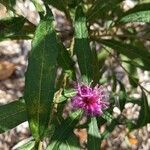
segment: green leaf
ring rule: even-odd
[[[94,66],[93,64],[94,73],[93,82],[95,82],[96,85],[99,81],[103,73],[103,70],[105,65],[105,61],[107,58],[109,54],[106,52],[106,49],[105,51],[103,47],[97,54],[96,50],[93,50],[93,56],[95,57],[93,61]]]
[[[116,24],[124,23],[133,22],[143,22],[150,23],[150,3],[146,3],[144,4],[138,5],[128,11],[123,14],[124,15],[120,17],[116,22]]]
[[[73,132],[73,130],[78,122],[81,116],[82,112],[81,111],[78,111],[71,113],[69,117],[63,121],[61,123],[58,127],[56,127],[55,131],[51,139],[51,143],[50,144],[47,148],[47,150],[58,150],[60,145],[66,141]]]
[[[101,135],[101,140],[102,140],[108,137],[109,135],[115,128],[118,123],[118,118],[114,118],[109,125],[107,125],[105,130]]]
[[[23,100],[17,100],[19,101],[12,102],[8,104],[0,106],[0,133],[2,133],[15,127],[23,122],[25,122],[27,119],[26,112],[26,108],[25,104]]]
[[[92,61],[93,61],[93,72],[95,73],[93,74],[93,85],[96,85],[98,82],[99,81],[99,74],[101,73],[99,71],[101,67],[101,66],[99,66],[99,59],[98,59],[98,54],[97,54],[96,47],[95,47],[92,49],[93,57],[92,59],[93,59]],[[95,45],[96,46],[96,45]],[[103,65],[103,64],[102,65]]]
[[[127,103],[131,103],[139,105],[141,104],[141,97],[140,99],[136,99],[132,97],[130,98],[131,97],[127,97]]]
[[[102,48],[98,53],[97,55],[99,64],[99,69],[101,69],[102,68],[105,61],[109,54],[106,52],[104,48]]]
[[[137,104],[141,106],[141,109],[140,110],[138,119],[136,123],[134,123],[130,120],[127,120],[127,125],[129,129],[129,131],[133,131],[132,130],[140,128],[144,126],[148,123],[150,123],[150,118],[149,116],[150,112],[150,108],[146,94],[145,95],[144,91],[142,91],[142,98],[139,100],[137,100]],[[133,102],[135,101],[130,101]]]
[[[46,3],[53,6],[54,7],[60,10],[65,12],[66,11],[66,7],[67,1],[65,0],[46,0]]]
[[[137,67],[133,66],[135,65],[129,64],[124,64],[123,62],[123,67],[126,69],[129,74],[129,76],[128,76],[130,84],[135,88],[139,85],[137,84],[139,81],[138,76]]]
[[[76,9],[75,24],[75,37],[74,52],[76,53],[80,70],[82,75],[88,76],[87,77],[92,79],[93,75],[93,71],[92,58],[93,60],[92,52],[90,48],[89,42],[88,31],[86,24],[86,19],[85,15],[84,15],[81,7],[79,7]]]
[[[39,13],[43,13],[44,11],[43,6],[42,8],[41,2],[40,4],[38,0],[32,0],[32,3],[35,5],[36,9]]]
[[[77,90],[73,89],[69,88],[71,89],[64,89],[63,94],[64,96],[70,98],[68,97],[72,97],[75,96],[76,92],[76,91]]]
[[[53,19],[52,15],[48,17],[46,16],[44,20],[42,20],[37,28],[34,39],[33,38],[32,44],[32,48],[30,58],[29,56],[29,61],[27,71],[25,75],[25,89],[24,96],[26,103],[27,109],[28,119],[32,133],[32,134],[37,141],[42,140],[46,131],[48,125],[51,105],[53,101],[56,74],[57,64],[58,51],[59,49],[57,40],[56,35],[53,28]]]
[[[108,121],[109,122],[110,122],[115,118],[108,112],[106,110],[102,116],[102,118]]]
[[[140,58],[147,67],[150,66],[150,60],[149,62],[150,56],[150,54],[148,50],[139,48],[130,44],[122,43],[121,41],[113,40],[99,40],[100,42],[108,47],[109,47],[122,54],[126,56],[131,59],[131,60],[136,58]]]
[[[76,8],[74,7],[79,6],[82,1],[83,0],[68,0],[68,6],[71,8]]]
[[[71,134],[69,138],[63,143],[59,146],[59,150],[80,150],[79,143],[77,137],[73,134]]]
[[[70,16],[69,12],[67,8],[67,6],[68,0],[45,0],[44,4],[45,2],[46,6],[48,4],[56,8],[61,11],[63,11],[69,20],[71,19]]]
[[[59,102],[62,102],[62,100],[70,98],[74,96],[75,96],[76,93],[75,89],[64,89],[62,93],[62,97],[61,95]]]
[[[147,66],[143,64],[141,64],[141,62],[134,60],[122,60],[122,62],[127,63],[134,66],[139,68],[143,70],[148,70],[149,72],[150,68],[150,67]]]
[[[110,11],[113,11],[118,5],[119,4],[124,0],[112,0],[114,1],[110,0],[105,1],[107,0],[96,0],[93,5],[89,11],[87,15],[87,19],[88,21],[91,20],[89,21],[94,20],[99,18],[103,18],[106,19],[109,15]]]
[[[35,142],[36,141],[32,140],[28,142],[16,149],[17,150],[33,150],[35,143]]]
[[[60,96],[59,94],[59,100],[57,101],[54,99],[54,103],[56,101],[56,103],[61,103],[65,101],[74,96],[76,95],[74,94],[78,93],[74,90],[76,89],[64,89],[61,94]],[[56,98],[57,100],[57,97]]]
[[[87,142],[88,148],[90,150],[99,150],[100,149],[100,145],[101,141],[100,133],[97,123],[96,117],[92,117],[91,120],[90,124],[89,122],[88,135],[88,144]]]
[[[28,39],[32,38],[35,30],[35,26],[34,26],[27,21],[24,17],[11,17],[13,18],[9,18],[0,20],[0,41],[8,39]],[[28,23],[26,26],[25,23]]]
[[[60,49],[58,59],[58,65],[59,65],[65,70],[74,70],[74,65],[75,63],[72,59],[69,53],[69,51],[67,51],[67,50],[61,42],[60,41],[59,47],[60,45]]]
[[[119,81],[118,82],[120,86],[119,98],[120,110],[122,111],[124,108],[126,102],[127,96],[125,88],[123,84]]]
[[[97,120],[97,124],[100,126],[104,125],[107,121],[102,117],[101,116],[96,118]]]
[[[130,130],[140,128],[144,126],[148,123],[150,123],[150,118],[149,120],[150,116],[149,118],[150,110],[150,106],[149,106],[147,97],[145,93],[143,92],[145,91],[142,91],[142,95],[141,104],[140,103],[141,108],[140,112],[139,117],[135,126],[132,126]]]

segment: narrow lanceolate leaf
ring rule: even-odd
[[[66,16],[70,18],[70,15],[67,9],[66,10],[67,6],[68,0],[45,0],[45,4],[46,3],[58,9],[59,10],[64,12]]]
[[[86,24],[86,19],[85,15],[84,15],[81,7],[79,7],[76,9],[75,24],[75,39],[74,52],[76,53],[80,70],[82,75],[86,75],[88,78],[92,78],[93,74],[92,60],[93,56],[92,58],[92,52],[90,48],[88,34],[88,30]]]
[[[98,18],[102,18],[106,19],[109,15],[110,11],[114,11],[114,10],[118,5],[118,4],[122,2],[124,0],[112,0],[114,1],[110,0],[105,1],[107,0],[96,0],[91,8],[88,12],[87,19],[91,21],[92,20],[94,20]]]
[[[88,149],[91,150],[99,150],[100,148],[101,139],[100,134],[97,123],[96,117],[92,117],[94,118],[91,118],[91,121],[89,125],[88,134],[88,144],[87,142],[88,145]]]
[[[150,67],[147,66],[143,64],[140,64],[142,63],[135,60],[122,60],[122,62],[132,65],[135,67],[137,67],[143,70],[147,70],[150,71]]]
[[[99,40],[101,43],[109,47],[122,54],[126,56],[131,59],[140,58],[147,67],[150,66],[150,55],[149,51],[145,49],[139,48],[130,44],[123,43],[119,41],[115,40]]]
[[[8,39],[13,39],[11,40],[20,39],[28,39],[32,38],[35,30],[35,26],[34,26],[27,21],[24,17],[13,17],[11,18],[5,19],[1,19],[0,22],[0,41],[2,41]],[[26,26],[25,23],[28,23]]]
[[[93,56],[95,57],[93,61],[94,65],[93,67],[94,71],[94,74],[93,83],[96,83],[96,85],[102,75],[102,71],[104,67],[105,61],[107,58],[109,54],[102,48],[100,52],[97,53],[96,50],[93,50],[93,54],[94,52]]]
[[[12,102],[8,104],[0,106],[0,133],[2,133],[15,127],[23,122],[27,120],[26,109],[25,102],[22,100],[17,100],[19,101]]]
[[[63,143],[59,146],[59,150],[81,150],[80,146],[79,148],[79,143],[77,138],[73,133],[69,136],[71,137],[67,137],[69,138]]]
[[[122,111],[124,108],[126,102],[127,96],[127,95],[124,85],[123,86],[122,82],[118,81],[118,82],[120,86],[119,98],[120,110]]]
[[[35,141],[33,140],[31,140],[27,142],[22,145],[21,144],[22,141],[16,145],[15,144],[15,148],[14,146],[13,149],[18,150],[34,150],[33,147],[34,149]],[[18,146],[19,145],[21,146]]]
[[[61,144],[67,141],[72,133],[73,133],[73,130],[78,122],[81,116],[82,112],[81,111],[77,111],[72,113],[71,113],[69,117],[66,120],[62,121],[60,125],[57,126],[59,127],[56,127],[55,131],[51,139],[51,143],[50,144],[47,148],[47,150],[58,150]]]
[[[109,125],[107,125],[105,130],[101,135],[101,140],[102,140],[108,137],[109,135],[115,128],[118,123],[118,119],[120,118],[114,118]]]
[[[60,45],[60,49],[58,59],[58,65],[62,67],[64,70],[73,70],[74,68],[74,64],[75,64],[71,57],[69,53],[69,51],[67,51],[67,50],[61,42],[60,41],[59,47]]]
[[[26,78],[25,83],[25,88],[24,97],[26,102],[28,117],[30,128],[35,139],[38,140],[43,138],[45,131],[47,128],[49,120],[51,103],[52,103],[54,94],[55,83],[56,73],[56,68],[58,52],[58,44],[57,40],[56,35],[53,28],[53,18],[54,17],[50,16],[42,20],[37,28],[34,39],[33,38],[31,54],[29,58],[29,62],[26,74],[25,75]]]
[[[116,22],[116,24],[124,23],[133,22],[143,22],[150,23],[150,3],[146,3],[144,4],[138,5],[128,11],[123,14],[124,15],[120,17]]]
[[[67,1],[65,0],[45,0],[47,4],[48,3],[50,5],[51,5],[56,8],[62,11],[65,11],[66,9]],[[60,4],[61,4],[61,5],[60,6]]]
[[[137,124],[135,128],[139,128],[144,126],[148,123],[150,122],[149,118],[150,118],[149,116],[150,112],[150,106],[149,106],[147,97],[145,93],[144,92],[143,90],[142,92],[141,107],[141,108],[138,120],[137,119]]]
[[[40,4],[38,0],[31,0],[34,5],[35,5],[36,9],[39,13],[43,13],[44,11],[43,6],[42,8],[41,2]]]

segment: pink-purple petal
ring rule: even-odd
[[[101,115],[103,114],[103,110],[108,108],[109,107],[108,96],[106,90],[101,86],[96,85],[94,88],[89,87],[91,86],[86,85],[82,85],[78,84],[77,89],[77,93],[73,98],[72,96],[71,102],[74,109],[83,109],[87,115],[94,116]]]

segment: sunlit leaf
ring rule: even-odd
[[[38,0],[31,0],[35,6],[37,11],[41,13],[45,12],[44,11],[43,6],[42,8],[41,2],[40,4]]]
[[[108,112],[106,110],[102,116],[102,118],[103,118],[109,122],[110,122],[115,118]]]
[[[30,141],[22,145],[15,150],[33,150],[35,143],[35,141],[33,140]]]
[[[88,77],[88,78],[92,78],[93,77],[93,73],[92,58],[93,60],[92,52],[90,48],[88,34],[88,30],[86,24],[86,19],[85,15],[84,15],[81,7],[79,7],[76,9],[75,26],[75,37],[74,52],[76,53],[80,70],[82,75],[84,75]]]
[[[92,117],[91,120],[90,124],[89,122],[88,135],[88,141],[87,145],[89,150],[91,149],[94,150],[99,150],[100,149],[100,145],[101,139],[100,132],[98,128],[96,117]]]
[[[144,22],[149,23],[150,21],[150,3],[146,3],[144,4],[138,5],[128,11],[123,14],[123,16],[122,16],[118,19],[116,23],[118,24],[121,23],[136,22]]]
[[[75,96],[76,92],[75,89],[64,89],[61,93],[58,98],[60,99],[55,103],[60,103],[61,103],[65,101],[74,96]],[[55,100],[53,101],[55,102]],[[56,96],[57,96],[57,95],[56,94]],[[57,100],[57,97],[56,98]]]
[[[43,138],[47,128],[49,120],[51,104],[52,104],[53,100],[55,84],[56,73],[57,65],[57,60],[59,48],[55,32],[53,28],[53,18],[51,13],[51,16],[46,16],[44,20],[42,20],[36,30],[35,36],[32,42],[32,48],[31,53],[29,58],[29,62],[26,74],[25,75],[25,88],[24,97],[26,102],[27,108],[28,118],[32,134],[37,141],[42,139]]]

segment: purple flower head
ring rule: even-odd
[[[78,84],[77,87],[77,92],[75,96],[71,98],[71,103],[74,109],[80,109],[84,110],[84,111],[87,115],[94,116],[102,115],[104,109],[108,108],[109,105],[107,93],[105,89],[101,86],[97,85],[94,87],[93,88],[89,85]]]

